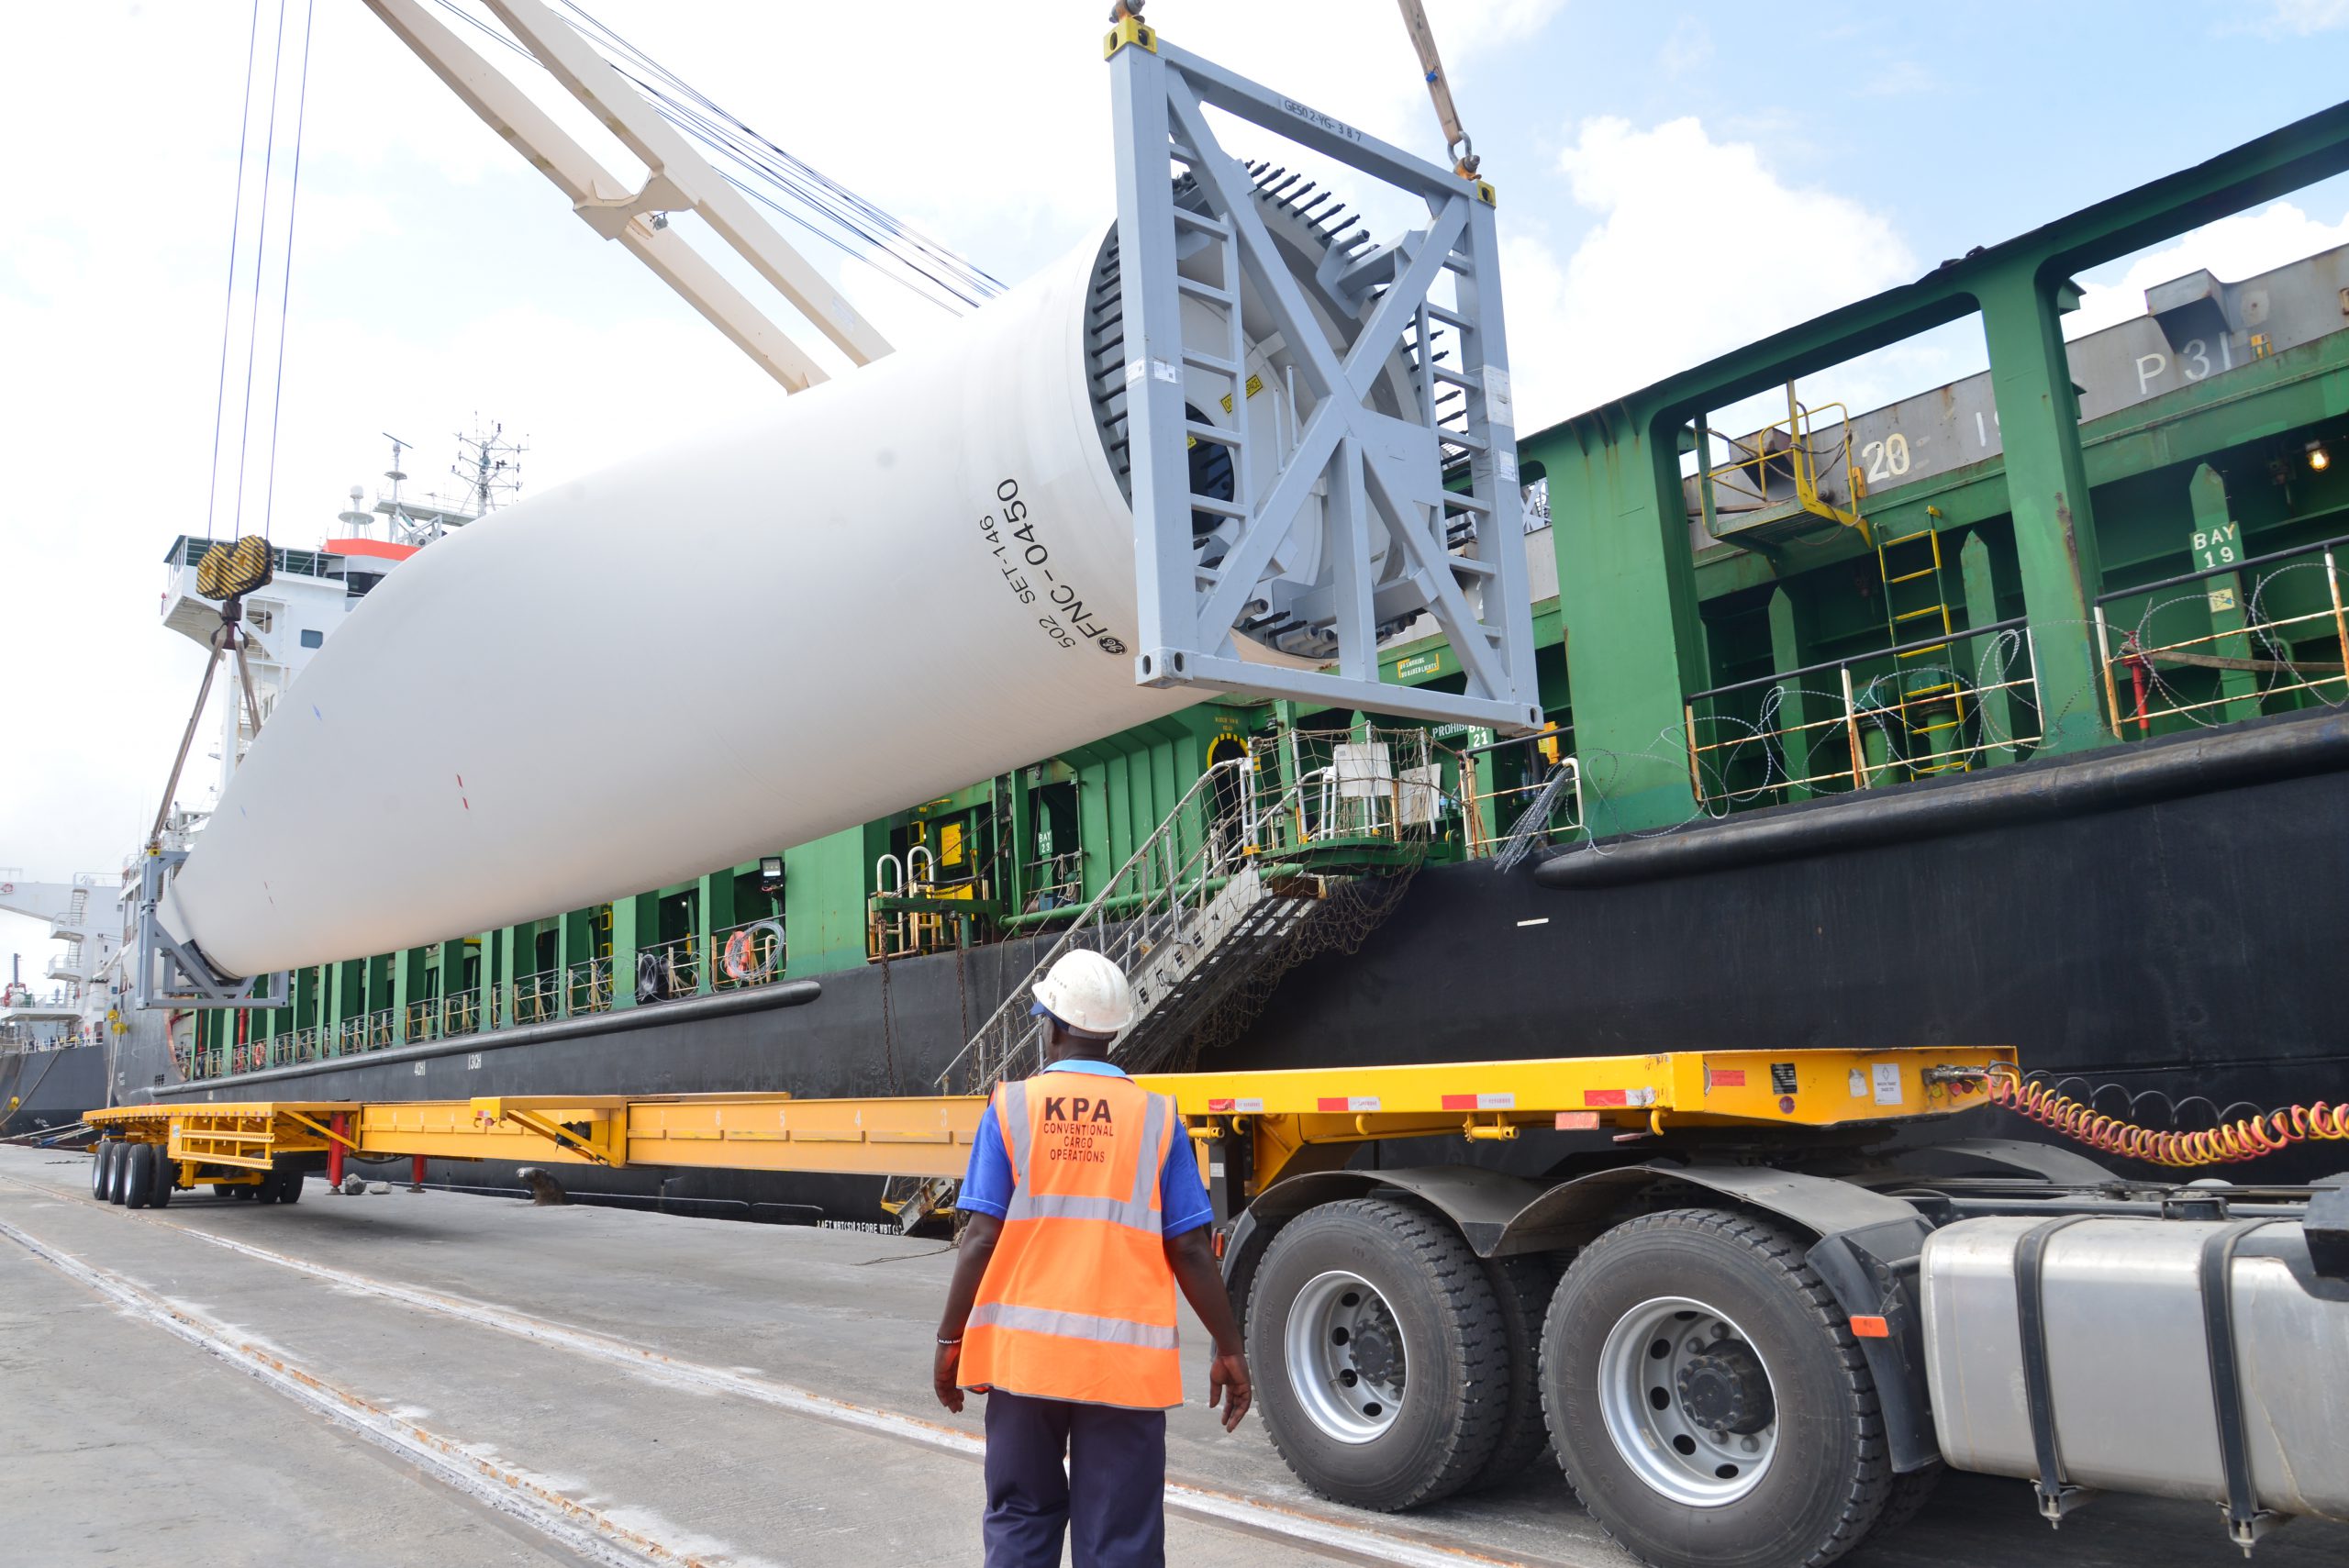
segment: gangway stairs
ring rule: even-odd
[[[1211,765],[985,1022],[936,1081],[941,1094],[988,1094],[1000,1083],[1042,1066],[1043,1025],[1029,1012],[1033,984],[1064,953],[1079,947],[1102,951],[1124,970],[1133,989],[1137,1017],[1109,1049],[1111,1058],[1133,1073],[1164,1071],[1217,1011],[1269,984],[1309,950],[1303,939],[1353,883],[1364,875],[1416,863],[1408,850],[1427,839],[1433,811],[1378,813],[1374,834],[1347,832],[1365,825],[1334,809],[1345,764],[1303,769],[1290,745],[1287,785],[1268,799],[1257,782],[1283,759],[1276,740]],[[882,1201],[907,1230],[952,1200],[956,1183],[930,1178],[892,1180]],[[1384,764],[1385,747],[1360,747],[1382,758],[1375,775],[1356,764],[1349,777],[1382,777],[1389,795],[1426,785],[1397,782]]]

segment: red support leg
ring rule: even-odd
[[[328,1152],[328,1175],[330,1190],[340,1193],[344,1175],[346,1146],[339,1141],[330,1141]],[[331,1117],[329,1125],[334,1133],[347,1138],[348,1114],[337,1113]]]
[[[423,1192],[426,1170],[426,1157],[420,1153],[412,1157],[412,1178],[410,1191]]]

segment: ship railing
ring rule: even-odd
[[[479,1032],[480,1000],[477,993],[470,989],[448,995],[414,999],[406,1005],[405,1039],[409,1042],[420,1043]]]
[[[927,845],[916,844],[902,856],[885,852],[876,859],[872,892],[867,895],[867,954],[869,962],[914,957],[946,950],[968,936],[963,918],[950,907],[958,902],[970,901],[973,917],[989,892],[986,884],[967,871],[941,875],[935,855]],[[903,900],[926,900],[925,906],[908,906]]]
[[[640,1004],[689,996],[700,992],[703,965],[701,945],[697,934],[691,934],[639,947],[635,974],[626,977],[635,1001]]]
[[[1793,501],[1806,511],[1854,528],[1862,524],[1855,508],[1860,486],[1853,459],[1853,439],[1849,408],[1840,401],[1813,407],[1799,401],[1793,382],[1786,384],[1787,417],[1745,438],[1736,438],[1707,427],[1700,431],[1699,489],[1714,492],[1709,507],[1716,515],[1765,511]],[[1817,437],[1823,426],[1841,432],[1826,449],[1829,486],[1820,484],[1822,449]],[[1713,441],[1720,441],[1732,455],[1716,466],[1710,460]],[[1838,505],[1831,485],[1841,480],[1846,505]],[[1792,494],[1784,494],[1774,482],[1783,478]]]
[[[1019,886],[1025,890],[1023,914],[1048,914],[1053,911],[1076,908],[1083,906],[1082,851],[1073,851],[1046,855],[1020,865]]]
[[[2202,570],[2100,595],[2093,607],[2103,690],[2111,733],[2119,740],[2138,739],[2349,700],[2349,673],[2343,662],[2349,642],[2340,559],[2349,535],[2240,560],[2239,534],[2234,542],[2205,537]]]
[[[2041,701],[2034,641],[2026,620],[2015,618],[1692,693],[1684,706],[1684,744],[1692,793],[1699,808],[1713,813],[1870,788],[1922,776],[2003,764],[2030,755],[2041,740]]]
[[[613,1004],[612,983],[612,961],[607,957],[596,957],[573,962],[565,968],[564,1008],[566,1017],[575,1017],[610,1010]]]
[[[560,968],[552,968],[512,977],[506,985],[504,1025],[520,1025],[553,1021],[563,1016],[564,975]]]
[[[768,984],[784,976],[787,956],[787,930],[782,917],[763,917],[712,931],[710,947],[709,979],[711,991],[732,991]]]
[[[1334,840],[1400,840],[1425,836],[1442,814],[1446,800],[1439,747],[1426,728],[1363,727],[1323,730],[1286,729],[1255,739],[1250,747],[1259,775],[1289,782],[1282,793],[1283,809],[1264,827],[1272,839],[1264,847],[1265,852]]]
[[[402,1016],[398,1009],[387,1006],[373,1012],[343,1019],[334,1030],[331,1053],[338,1056],[356,1054],[391,1048],[402,1043],[401,1023]]]
[[[1553,726],[1542,731],[1464,749],[1459,752],[1460,784],[1459,809],[1464,850],[1471,859],[1497,858],[1515,846],[1538,847],[1539,842],[1555,844],[1579,834],[1586,826],[1579,762],[1567,747],[1572,730]],[[1440,800],[1437,810],[1448,814],[1453,803]]]
[[[242,1048],[249,1059],[246,1070],[295,1064],[318,1060],[322,1026],[307,1025],[275,1035],[265,1040],[251,1043]]]

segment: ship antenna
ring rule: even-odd
[[[476,413],[472,435],[457,434],[461,456],[451,471],[471,489],[475,516],[484,516],[518,491],[521,484],[521,454],[527,450],[527,439],[513,441],[503,437],[502,421],[493,421],[485,433]]]
[[[392,521],[395,528],[403,520],[399,506],[399,484],[408,476],[402,471],[401,460],[404,450],[411,449],[413,445],[385,432],[382,432],[392,447],[392,459],[390,466],[384,475],[391,484],[390,501]]]

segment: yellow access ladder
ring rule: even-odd
[[[1882,706],[1897,713],[1909,741],[1904,765],[1913,777],[1971,769],[1973,753],[1963,743],[1966,692],[1952,663],[1955,627],[1944,583],[1944,560],[1939,530],[1930,527],[1891,539],[1872,529],[1882,580],[1888,635],[1896,650],[1895,701]]]

